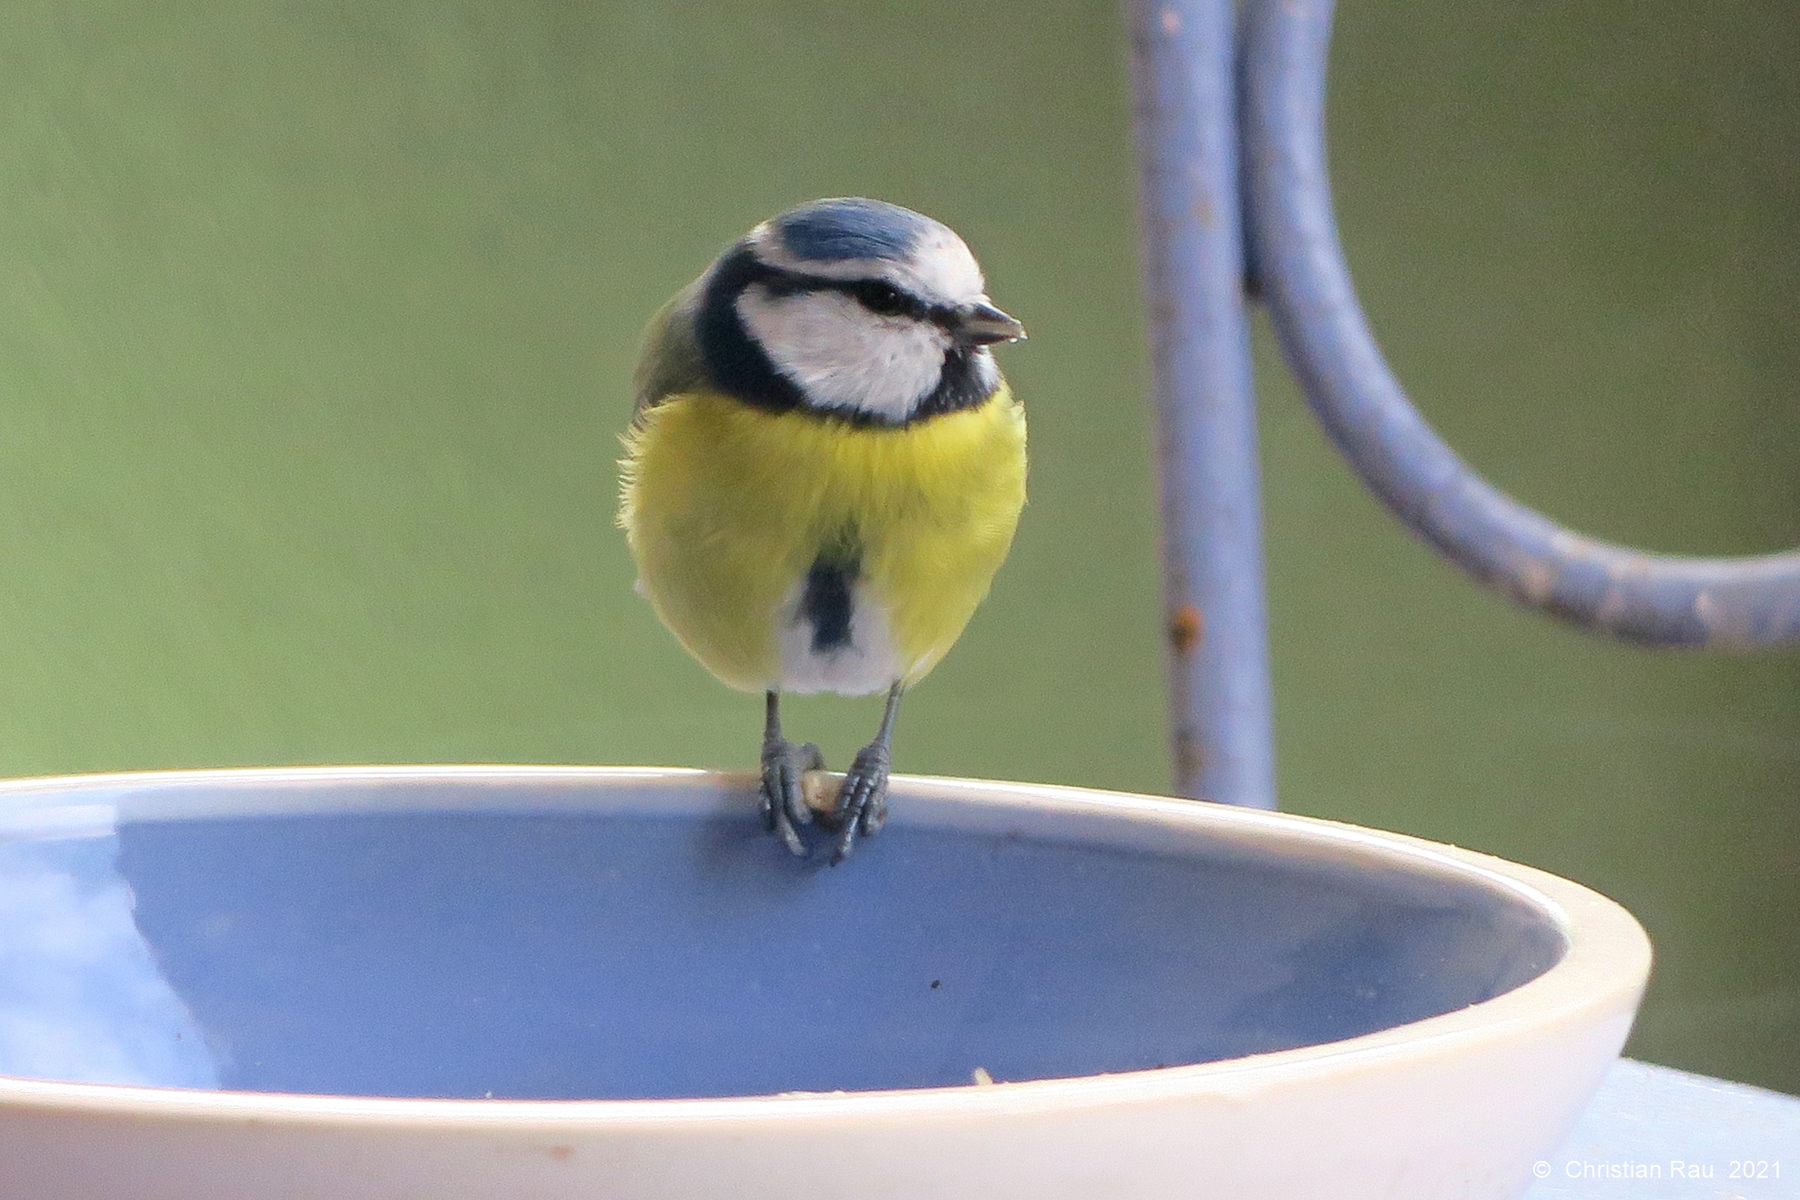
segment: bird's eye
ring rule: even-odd
[[[860,304],[874,314],[887,316],[900,315],[910,312],[916,304],[904,293],[889,283],[877,281],[865,281],[857,284],[854,293]]]

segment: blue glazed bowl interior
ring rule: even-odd
[[[977,1067],[1006,1082],[1205,1062],[1344,1039],[1455,1010],[1512,989],[1552,967],[1565,943],[1549,916],[1501,886],[1444,871],[1376,869],[1340,852],[1189,833],[1154,852],[1036,829],[1029,814],[1001,815],[986,831],[908,824],[902,787],[893,825],[840,868],[792,860],[761,831],[749,795],[727,808],[617,806],[618,792],[668,784],[611,780],[587,784],[601,806],[536,805],[531,783],[454,784],[455,803],[434,810],[432,781],[359,785],[360,802],[271,813],[250,784],[217,783],[213,816],[54,823],[0,839],[0,1073],[74,1081],[396,1097],[661,1098],[966,1085]],[[55,804],[81,806],[80,791],[61,791]]]

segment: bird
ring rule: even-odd
[[[886,822],[893,736],[902,696],[931,671],[961,635],[1009,551],[1026,497],[1026,414],[995,363],[992,347],[1026,339],[1023,325],[991,301],[980,265],[962,238],[943,223],[893,203],[852,196],[804,202],[762,222],[737,239],[650,320],[634,380],[634,414],[623,437],[618,518],[638,570],[638,590],[685,649],[726,686],[765,697],[759,804],[764,828],[802,858],[810,851],[800,829],[815,822],[804,791],[805,774],[825,767],[818,746],[785,739],[779,707],[784,694],[887,695],[879,729],[847,769],[834,807],[818,816],[838,864]]]

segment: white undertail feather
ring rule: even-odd
[[[801,614],[803,586],[797,583],[776,611],[776,634],[780,656],[780,691],[801,694],[829,692],[845,696],[881,693],[907,674],[913,665],[900,663],[887,612],[860,588],[853,588],[849,643],[821,652],[814,649],[814,625]]]

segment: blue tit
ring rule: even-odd
[[[1025,337],[1021,324],[991,303],[976,259],[955,231],[912,210],[870,199],[826,199],[800,205],[760,224],[734,243],[653,318],[635,380],[636,406],[623,460],[619,517],[639,571],[639,589],[683,646],[722,683],[767,696],[760,767],[763,824],[799,856],[807,852],[798,828],[814,820],[802,789],[805,772],[823,767],[818,748],[784,739],[779,712],[781,693],[887,694],[880,730],[847,770],[835,809],[819,819],[835,836],[833,862],[884,823],[892,737],[902,693],[929,673],[962,633],[1008,551],[1025,498],[1026,422],[989,349]]]

